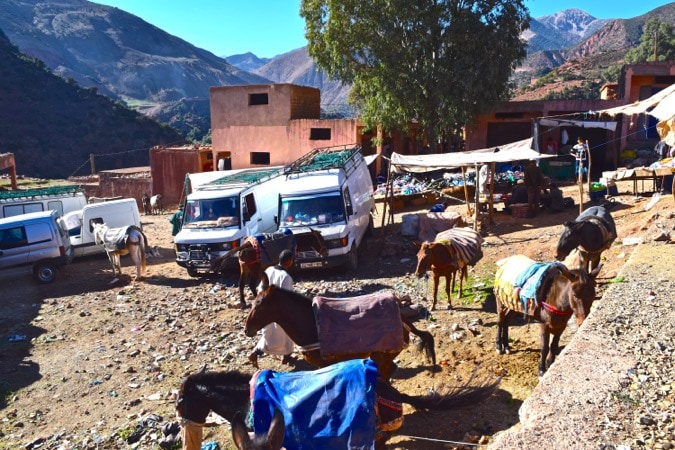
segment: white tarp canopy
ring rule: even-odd
[[[469,151],[439,154],[419,155],[402,155],[394,152],[391,156],[390,163],[392,170],[398,169],[409,172],[419,173],[450,168],[455,168],[493,162],[507,162],[554,157],[557,155],[549,155],[541,154],[532,149],[532,137],[523,140],[500,146]]]
[[[631,104],[599,111],[600,112],[613,116],[620,114],[629,115],[647,113],[661,120],[669,119],[675,115],[675,83],[644,100],[638,101]],[[647,111],[652,108],[654,110]]]
[[[601,128],[613,131],[615,131],[617,126],[617,121],[605,121],[601,122],[597,121],[590,121],[576,120],[557,117],[544,117],[537,119],[539,124],[544,126],[559,127],[565,126],[587,128]]]

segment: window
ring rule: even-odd
[[[330,140],[331,138],[331,131],[333,131],[329,128],[311,128],[310,131],[310,140]]]
[[[26,234],[24,226],[20,226],[6,229],[0,232],[0,249],[9,249],[19,247],[27,244]]]
[[[244,222],[246,222],[257,212],[257,208],[255,200],[253,193],[250,193],[244,197],[244,208],[243,212]]]
[[[60,216],[64,215],[63,207],[63,203],[59,200],[54,200],[56,201],[48,201],[47,206],[48,210],[55,210],[58,212]]]
[[[104,222],[103,218],[91,218],[89,221],[89,231],[93,233],[95,223],[96,224],[104,224]]]
[[[4,217],[8,217],[34,212],[40,212],[44,210],[43,203],[27,203],[23,204],[8,205],[3,206],[3,211]],[[53,208],[59,210],[57,211],[62,211],[62,205],[61,209]]]
[[[258,105],[267,105],[268,103],[268,94],[266,93],[256,93],[252,94],[249,94],[249,106]]]
[[[251,152],[250,155],[250,164],[267,165],[271,164],[270,163],[270,153],[268,152]]]

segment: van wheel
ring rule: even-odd
[[[56,278],[58,274],[58,268],[56,264],[49,261],[45,261],[37,264],[34,270],[34,274],[38,282],[43,284],[47,284],[53,282]]]
[[[348,257],[346,265],[348,270],[352,271],[356,271],[358,268],[358,256],[357,249],[355,245],[352,245],[352,246],[348,254]]]
[[[365,235],[368,237],[370,237],[373,235],[374,231],[374,219],[372,214],[373,213],[369,214],[369,220],[368,227],[367,227]]]
[[[198,277],[198,272],[196,269],[192,268],[188,268],[187,271],[188,275],[191,277]]]

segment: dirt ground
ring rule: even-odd
[[[241,329],[247,313],[237,308],[236,276],[191,278],[174,261],[169,213],[142,217],[143,228],[152,246],[159,246],[162,256],[150,258],[148,278],[133,283],[131,260],[123,258],[123,276],[113,285],[110,264],[104,255],[76,259],[52,285],[40,286],[27,277],[3,282],[0,311],[0,448],[119,448],[141,418],[153,413],[165,422],[175,421],[174,394],[184,376],[202,369],[215,370],[239,369],[254,372],[246,357],[258,339],[245,337]],[[462,442],[487,442],[491,436],[518,423],[518,408],[537,384],[538,327],[519,318],[511,325],[512,355],[498,355],[494,349],[496,309],[490,293],[497,260],[520,252],[536,260],[552,260],[563,222],[575,219],[579,206],[554,214],[543,212],[533,219],[519,219],[497,211],[494,224],[482,227],[484,257],[470,272],[468,286],[461,301],[453,298],[454,308],[448,311],[444,297],[432,315],[416,325],[434,333],[440,371],[431,372],[429,363],[411,347],[401,352],[393,385],[409,395],[466,382],[475,371],[482,377],[504,376],[498,393],[483,403],[464,410],[429,414],[406,409],[404,425],[389,442],[389,448],[414,449],[464,448]],[[430,282],[412,277],[416,263],[413,239],[399,235],[401,215],[428,210],[428,206],[396,212],[394,223],[381,228],[381,215],[376,218],[376,230],[360,251],[359,269],[355,272],[328,271],[294,273],[296,288],[307,295],[326,293],[348,296],[390,288],[410,297],[413,302],[429,307]],[[619,195],[611,199],[611,211],[617,225],[619,239],[604,255],[598,297],[630,256],[635,238],[653,239],[662,218],[673,212],[673,196],[667,195],[646,212],[651,194],[632,195],[632,184],[619,183]],[[227,425],[206,427],[203,440],[217,442],[221,448],[233,448]],[[260,360],[261,368],[280,370],[307,370],[311,367],[299,360],[294,367],[282,366],[278,359],[266,356]],[[158,448],[158,437],[147,435],[134,448]],[[576,328],[570,325],[563,335],[562,344],[568,343]],[[450,208],[466,215],[466,205],[451,202]],[[574,185],[562,189],[579,203]]]

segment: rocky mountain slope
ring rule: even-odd
[[[69,83],[47,70],[43,63],[30,59],[18,51],[0,31],[0,113],[0,152],[14,152],[18,174],[47,178],[61,178],[89,173],[89,153],[97,155],[95,162],[97,170],[149,165],[149,147],[162,144],[180,144],[184,139],[176,131],[122,105],[96,93],[96,88],[83,88],[74,83]]]
[[[66,79],[71,78],[83,87],[95,87],[99,92],[112,98],[123,100],[133,107],[145,107],[148,113],[160,113],[163,107],[172,107],[174,103],[186,98],[209,102],[209,86],[268,82],[263,78],[228,64],[225,60],[209,52],[194,46],[122,10],[82,0],[60,0],[56,2],[45,2],[37,0],[7,0],[0,3],[0,28],[21,51],[44,62],[49,69]]]

